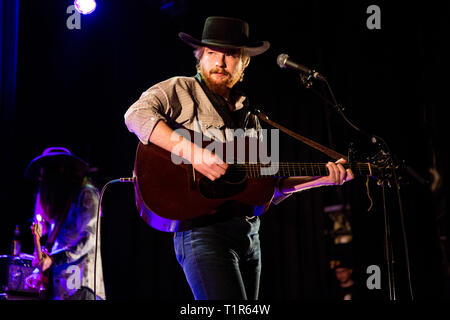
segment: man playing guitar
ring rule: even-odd
[[[222,136],[221,140],[226,141],[231,129],[243,129],[247,132],[257,132],[261,127],[256,116],[250,112],[247,98],[233,87],[242,80],[244,71],[250,62],[250,58],[266,51],[270,47],[267,41],[253,42],[249,40],[248,23],[239,19],[224,17],[209,17],[205,22],[201,41],[184,33],[179,34],[180,38],[195,49],[194,54],[197,59],[197,75],[193,77],[174,77],[152,86],[126,112],[125,121],[129,130],[136,134],[143,145],[155,145],[191,163],[194,169],[193,176],[198,172],[212,181],[218,180],[225,175],[229,169],[229,165],[215,153],[194,143],[173,131],[180,126],[210,136],[213,130]],[[259,218],[254,215],[254,207],[235,201],[227,201],[218,208],[198,225],[193,224],[188,230],[176,231],[174,239],[175,253],[196,299],[258,299],[261,262],[259,239]],[[301,176],[279,179],[272,190],[273,194],[271,202],[278,203],[294,192],[324,185],[341,185],[354,177],[352,171],[341,166],[345,161],[341,160],[336,163],[330,162],[326,164],[329,174],[321,177]],[[167,194],[158,196],[168,204],[178,201]],[[161,167],[152,167],[146,172],[149,176],[153,172],[165,170]],[[169,189],[170,181],[165,181]]]

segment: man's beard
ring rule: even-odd
[[[208,87],[212,92],[223,96],[233,87],[236,82],[236,77],[232,75],[223,69],[219,68],[214,68],[207,73],[203,69],[201,70],[202,76]],[[217,73],[220,73],[224,75],[223,78],[219,79],[213,75]]]

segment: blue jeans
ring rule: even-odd
[[[182,232],[176,232],[174,239],[175,253],[178,261],[182,267],[194,296],[195,300],[254,300],[258,298],[261,267],[261,260],[259,234],[260,221],[258,217],[234,217],[227,221],[213,224],[208,226],[195,228]]]

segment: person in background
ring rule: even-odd
[[[41,285],[45,279],[47,284],[45,298],[53,300],[84,300],[105,299],[99,236],[96,240],[97,218],[99,202],[99,196],[98,191],[87,176],[91,169],[85,161],[74,155],[66,148],[53,147],[44,150],[42,154],[31,161],[25,172],[25,177],[37,183],[37,190],[35,198],[35,221],[41,228],[42,236],[47,235],[47,239],[42,251],[42,256],[40,260],[36,257],[33,263],[38,269],[27,281],[30,286],[36,287]]]
[[[331,298],[334,300],[353,300],[354,288],[354,281],[352,277],[353,271],[353,266],[349,262],[344,259],[339,259],[341,260],[336,260],[332,261],[333,263],[332,267],[337,284],[331,291]]]

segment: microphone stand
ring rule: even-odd
[[[400,184],[398,178],[396,165],[394,163],[394,159],[386,142],[380,137],[376,135],[368,133],[360,128],[347,118],[344,112],[344,107],[338,103],[331,87],[325,77],[322,79],[326,84],[332,100],[331,101],[312,88],[313,80],[313,71],[307,75],[300,73],[301,78],[301,82],[306,88],[311,90],[329,105],[331,105],[334,109],[345,121],[349,125],[354,129],[369,138],[371,142],[377,146],[379,150],[377,157],[388,165],[392,170],[399,209],[400,220],[402,232],[403,243],[405,254],[408,282],[408,287],[411,300],[414,300],[411,278],[409,258],[408,247],[404,219],[404,215],[402,201],[400,193]],[[387,268],[389,296],[389,300],[397,300],[396,291],[394,265],[395,261],[392,248],[391,233],[391,226],[386,206],[386,182],[390,188],[390,182],[385,178],[384,170],[381,179],[384,225],[385,256]],[[417,175],[413,169],[408,167],[407,172],[414,176]],[[426,180],[422,179],[422,182]]]

